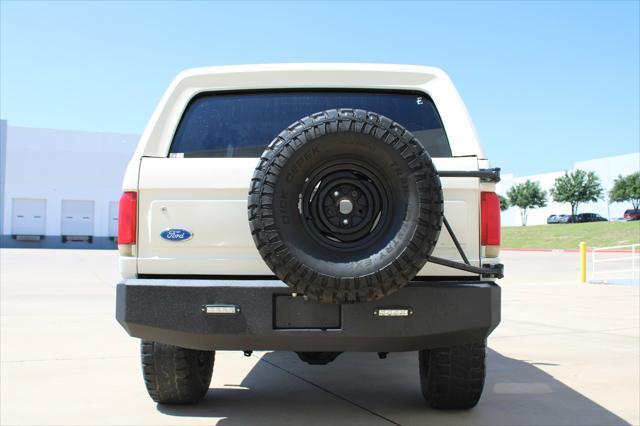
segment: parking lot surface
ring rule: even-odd
[[[144,389],[138,356],[138,341],[129,337],[114,319],[115,285],[118,279],[116,251],[50,250],[18,250],[0,250],[1,323],[0,328],[0,423],[5,424],[217,424],[225,425],[280,424],[358,424],[447,425],[470,424],[495,425],[604,425],[640,423],[640,286],[578,284],[578,253],[534,252],[506,252],[502,255],[508,277],[500,281],[503,288],[503,321],[489,339],[488,376],[483,396],[477,408],[469,411],[437,411],[426,408],[419,391],[417,353],[392,353],[385,361],[370,353],[346,353],[329,366],[312,366],[302,363],[293,353],[261,352],[245,358],[241,352],[217,352],[211,389],[201,405],[162,407],[151,402]]]

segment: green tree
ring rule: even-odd
[[[528,209],[542,207],[546,206],[547,191],[542,190],[539,183],[526,180],[525,182],[512,186],[507,194],[509,205],[519,207],[521,215],[522,225],[526,226],[527,221]]]
[[[500,204],[500,210],[503,211],[507,210],[510,207],[507,198],[501,195],[498,195]]]
[[[554,201],[561,203],[569,203],[571,207],[572,221],[575,221],[579,204],[589,202],[596,201],[602,198],[603,190],[601,186],[599,177],[593,172],[577,169],[572,172],[565,172],[565,175],[556,179],[551,192]]]
[[[630,175],[624,176],[619,175],[619,177],[614,181],[614,185],[612,189],[609,193],[609,198],[611,202],[621,202],[630,201],[634,209],[640,208],[640,172],[637,172]]]

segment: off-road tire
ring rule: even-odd
[[[184,348],[152,341],[142,340],[141,345],[141,358],[144,380],[149,395],[156,402],[162,404],[193,404],[199,402],[206,394],[210,385],[215,357],[215,351],[203,351]]]
[[[485,364],[486,354],[486,343],[477,343],[466,345],[419,351],[419,369],[421,390],[424,397],[430,407],[441,409],[468,409],[474,407],[479,401],[484,385],[486,370]]]
[[[437,243],[443,218],[443,199],[440,181],[432,160],[420,141],[401,125],[379,114],[362,110],[339,109],[315,113],[294,123],[278,135],[267,147],[260,159],[251,181],[248,202],[248,214],[252,236],[262,258],[277,277],[291,287],[293,292],[307,296],[311,300],[329,303],[351,303],[378,300],[402,287],[423,268]],[[333,176],[343,173],[342,165],[354,168],[353,176],[365,176],[364,186],[371,184],[386,210],[380,208],[369,229],[372,234],[362,237],[364,249],[355,243],[333,242],[329,236],[325,241],[315,235],[317,218],[303,213],[306,207],[304,194],[313,188],[314,174],[319,175],[321,169],[332,169]],[[332,205],[323,204],[314,211],[320,216],[332,210]],[[356,192],[348,190],[359,203],[363,199]],[[342,218],[342,210],[332,216]],[[339,193],[327,189],[329,196]],[[335,178],[327,177],[323,184]],[[365,212],[376,209],[364,207]]]

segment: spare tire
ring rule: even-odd
[[[283,131],[271,142],[262,155],[252,178],[248,200],[249,220],[252,235],[260,254],[270,269],[295,292],[317,301],[332,303],[366,302],[379,299],[401,288],[420,271],[433,251],[439,236],[443,218],[443,200],[440,180],[430,157],[420,142],[404,127],[381,115],[363,110],[339,109],[315,113],[296,122]]]

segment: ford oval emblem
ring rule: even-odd
[[[185,241],[191,239],[193,235],[191,232],[185,229],[175,228],[171,228],[165,230],[160,233],[161,238],[168,241]]]

